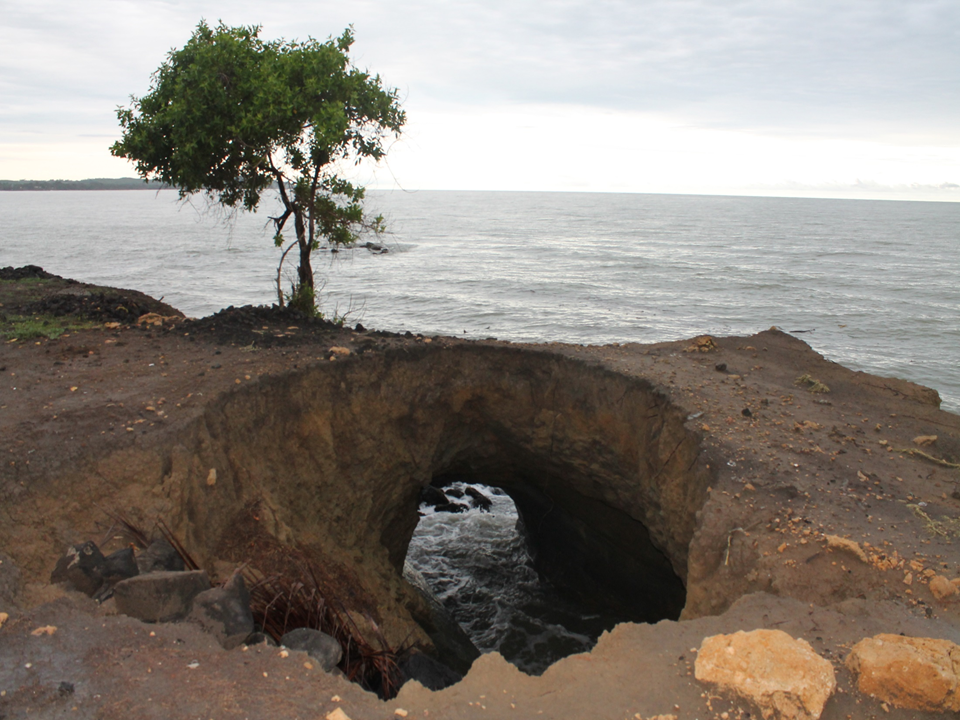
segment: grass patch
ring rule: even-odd
[[[75,317],[36,316],[32,317],[18,316],[9,316],[4,320],[0,322],[0,337],[4,340],[30,340],[42,338],[55,339],[69,331],[75,331],[97,327],[97,323],[81,320]]]

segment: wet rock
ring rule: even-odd
[[[299,650],[305,652],[317,661],[325,672],[329,672],[335,668],[342,657],[342,649],[338,641],[332,637],[320,631],[308,628],[298,628],[283,635],[280,644],[285,647],[292,650]]]
[[[457,683],[462,679],[461,675],[437,660],[423,653],[414,651],[400,663],[400,669],[403,677],[401,684],[409,680],[416,680],[429,690],[438,691]]]
[[[807,641],[793,638],[785,632],[777,630],[756,630],[704,638],[695,663],[695,676],[698,681],[716,685],[756,704],[766,720],[815,720],[820,717],[826,702],[837,686],[832,663],[817,655]]]
[[[0,608],[8,609],[13,608],[19,608],[19,602],[22,589],[22,574],[20,570],[10,557],[3,553],[0,553]]]
[[[114,596],[118,612],[148,622],[168,622],[184,618],[190,611],[194,597],[211,588],[206,571],[185,572],[154,572],[141,575],[121,581],[114,588]]]
[[[84,543],[70,546],[64,555],[59,559],[50,579],[52,583],[63,583],[91,597],[96,594],[104,582],[105,558],[95,543],[89,541]]]
[[[449,502],[435,506],[435,512],[460,513],[466,512],[469,508],[464,504],[452,502]]]
[[[250,596],[240,572],[235,572],[223,586],[201,592],[193,600],[192,608],[188,616],[188,620],[198,625],[206,631],[214,635],[225,649],[232,649],[245,642],[254,631],[254,621],[250,606]]]
[[[467,487],[464,492],[474,501],[474,506],[485,512],[489,512],[492,506],[492,501],[477,489],[472,487]]]
[[[853,648],[845,663],[857,679],[857,686],[860,691],[897,707],[933,712],[960,711],[960,646],[946,640],[910,637],[888,634],[880,634],[860,641]]]
[[[448,504],[450,502],[444,491],[432,486],[427,486],[420,491],[420,500],[421,504],[425,504],[431,507]]]
[[[140,574],[166,571],[175,572],[181,572],[185,570],[185,566],[183,560],[169,542],[163,537],[152,542],[137,558],[137,563]]]

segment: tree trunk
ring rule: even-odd
[[[306,230],[301,213],[295,211],[294,216],[296,233],[300,252],[300,257],[298,271],[298,284],[304,288],[309,288],[312,292],[314,289],[314,279],[311,262],[311,257],[312,245],[306,234]]]

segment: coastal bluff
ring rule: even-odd
[[[815,705],[822,718],[938,716],[870,694],[848,660],[852,646],[884,633],[960,643],[960,417],[940,410],[936,391],[904,381],[857,372],[826,360],[799,339],[774,328],[748,337],[704,337],[666,343],[596,346],[515,344],[342,328],[268,308],[232,308],[196,321],[159,313],[141,323],[104,322],[50,337],[8,338],[0,345],[0,509],[0,612],[0,711],[12,717],[35,710],[85,717],[325,717],[338,709],[348,717],[625,717],[788,717],[750,694],[696,680],[696,658],[705,638],[761,629],[781,631],[804,643],[834,669],[835,688]],[[364,634],[443,655],[428,603],[401,575],[423,488],[445,475],[474,479],[501,487],[516,502],[541,572],[585,601],[617,604],[632,620],[603,635],[592,652],[559,660],[540,677],[526,676],[494,653],[477,659],[461,682],[435,693],[411,681],[387,702],[276,648],[226,650],[188,625],[146,625],[48,582],[66,546],[96,538],[110,545],[114,514],[147,526],[160,518],[213,581],[223,581],[243,563],[267,565],[287,548],[319,567]]]

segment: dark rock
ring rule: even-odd
[[[473,487],[467,487],[464,492],[474,501],[474,506],[485,512],[489,512],[492,506],[492,501],[477,489]]]
[[[247,641],[254,630],[254,621],[250,606],[250,596],[240,572],[235,572],[223,586],[210,589],[200,593],[194,599],[188,620],[197,624],[207,632],[213,634],[225,649],[232,649]]]
[[[244,645],[253,646],[261,644],[265,644],[273,647],[277,646],[276,641],[269,635],[265,633],[257,631],[250,634],[243,642]]]
[[[447,666],[424,653],[414,651],[400,663],[400,669],[403,676],[403,682],[410,680],[416,680],[425,687],[433,691],[439,691],[460,681],[462,676]]]
[[[364,326],[360,323],[357,323],[354,329],[357,332],[365,332],[366,330]]]
[[[59,559],[55,568],[51,575],[51,583],[65,583],[69,586],[91,597],[100,589],[104,582],[105,559],[95,543],[89,541],[84,543],[70,546],[64,555]]]
[[[715,370],[719,372],[724,372],[728,369],[726,363],[722,363],[717,363],[715,366]]]
[[[741,412],[744,417],[751,417],[752,415],[752,411],[748,408],[745,407]]]
[[[451,502],[448,502],[435,507],[435,512],[464,513],[470,508],[463,504]]]
[[[152,542],[150,546],[137,556],[137,563],[140,574],[165,571],[180,572],[186,570],[183,560],[169,542],[164,537]]]
[[[112,584],[128,578],[137,576],[139,572],[137,561],[132,547],[126,547],[106,556],[103,570],[103,574],[105,582]]]
[[[22,574],[20,570],[10,557],[0,552],[0,607],[9,608],[9,607],[20,608],[19,602],[22,589]]]
[[[449,488],[444,491],[447,496],[453,498],[460,499],[464,497],[464,492],[457,488]]]
[[[450,502],[446,494],[441,490],[432,486],[427,486],[420,491],[420,502],[429,506],[434,507],[445,504]]]
[[[185,572],[154,572],[133,577],[117,583],[114,588],[116,606],[120,613],[148,622],[168,622],[184,618],[190,611],[194,597],[211,588],[206,571]]]
[[[65,697],[71,695],[75,692],[75,688],[74,684],[65,681],[61,681],[58,687],[58,691],[60,695]]]
[[[365,242],[364,247],[370,251],[375,254],[385,254],[389,252],[388,248],[382,245],[376,243],[370,242]]]
[[[342,657],[342,649],[338,641],[332,637],[320,631],[308,628],[299,628],[286,633],[281,639],[281,645],[291,650],[299,650],[305,652],[317,661],[325,672],[329,672],[335,668]]]

